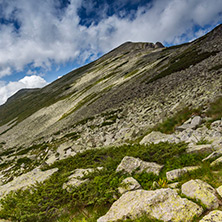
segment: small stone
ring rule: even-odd
[[[212,211],[201,219],[199,222],[221,222],[222,220],[222,211],[217,210],[213,210],[215,211]]]
[[[191,124],[191,125],[198,126],[202,123],[202,118],[200,116],[196,116],[192,119]]]
[[[181,188],[183,194],[190,198],[193,198],[202,202],[207,208],[208,209],[215,209],[219,207],[219,203],[220,203],[219,199],[217,197],[216,190],[211,186],[207,183],[198,179],[194,180],[191,180],[183,184]]]
[[[218,165],[222,163],[222,156],[220,157],[211,163],[210,166],[213,167]]]
[[[177,182],[173,183],[166,185],[170,188],[174,189],[178,187],[179,183],[180,182]]]
[[[127,177],[129,178],[125,178],[120,185],[120,187],[118,189],[119,193],[121,194],[125,193],[129,191],[140,189],[141,189],[141,187],[139,183],[132,177]]]

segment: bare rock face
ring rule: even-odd
[[[183,194],[190,198],[193,198],[202,202],[207,208],[208,209],[214,209],[218,208],[220,204],[220,200],[217,197],[216,190],[211,186],[207,183],[198,179],[194,180],[191,180],[182,185],[181,189]]]
[[[136,180],[132,177],[128,177],[124,179],[118,188],[119,193],[121,194],[125,193],[129,191],[141,189],[141,187],[137,180]]]
[[[215,211],[212,211],[201,219],[199,222],[221,222],[222,220],[222,211],[217,210],[213,210]]]
[[[99,218],[97,222],[111,222],[127,219],[135,219],[145,214],[150,217],[165,221],[180,222],[180,221],[187,222],[192,221],[193,216],[199,216],[203,213],[203,208],[185,198],[181,198],[177,193],[177,192],[169,188],[166,189],[161,189],[153,191],[147,191],[143,190],[131,191],[124,194],[113,204],[107,214]]]
[[[139,173],[144,171],[148,173],[153,173],[157,175],[159,175],[159,173],[163,166],[153,162],[147,162],[143,161],[138,158],[131,157],[127,156],[125,156],[122,160],[120,164],[118,166],[116,170],[118,172],[122,171],[126,172],[130,174],[134,171],[138,172]]]
[[[201,167],[198,166],[188,166],[190,167],[186,167],[179,169],[177,169],[166,172],[166,174],[167,180],[172,181],[172,180],[177,179],[187,173],[198,169]]]

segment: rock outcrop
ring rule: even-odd
[[[106,222],[122,220],[127,219],[135,219],[144,215],[148,215],[150,217],[165,221],[179,222],[181,221],[186,222],[190,222],[194,216],[200,216],[203,211],[202,207],[184,198],[181,198],[177,193],[177,192],[169,188],[165,189],[161,189],[153,191],[147,191],[143,190],[131,191],[124,194],[113,204],[107,214],[99,218],[96,222]]]

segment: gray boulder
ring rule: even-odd
[[[163,165],[160,165],[154,162],[147,162],[143,161],[138,158],[131,157],[129,156],[125,156],[122,160],[120,164],[118,166],[116,170],[116,172],[118,172],[123,171],[127,173],[132,174],[133,171],[135,171],[139,173],[144,171],[148,173],[153,173],[157,175],[159,175],[160,170],[163,168]]]
[[[186,167],[179,169],[177,169],[166,172],[166,174],[167,180],[171,181],[179,178],[185,174],[192,171],[196,170],[200,168],[199,166],[188,166],[190,167]]]
[[[197,127],[197,126],[201,125],[202,122],[202,118],[199,116],[195,116],[191,121],[191,125],[193,125]]]
[[[212,145],[210,144],[206,144],[202,145],[195,145],[189,146],[187,150],[185,151],[188,153],[210,153],[214,151]]]
[[[222,220],[222,211],[218,210],[213,210],[215,211],[212,211],[201,219],[199,222],[221,222]]]
[[[215,189],[207,183],[198,179],[194,180],[191,180],[183,184],[181,188],[182,193],[188,197],[191,198],[201,201],[207,208],[208,209],[214,209],[218,208],[220,204],[220,200],[217,197],[217,193]]]
[[[125,178],[120,185],[120,187],[118,187],[118,190],[120,194],[121,194],[125,193],[129,191],[141,189],[141,187],[137,180],[136,180],[132,177],[127,177],[129,178]]]
[[[121,220],[129,219],[133,220],[145,214],[150,217],[165,221],[179,222],[180,221],[187,222],[192,221],[193,216],[199,216],[203,213],[203,208],[185,198],[181,198],[177,193],[177,192],[169,188],[152,191],[140,190],[135,191],[131,191],[124,194],[115,202],[113,204],[108,212],[103,216],[98,219],[97,222],[113,222]]]

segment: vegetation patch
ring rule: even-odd
[[[30,189],[22,191],[22,190],[10,194],[1,201],[2,205],[2,209],[0,212],[0,217],[17,221],[41,221],[95,221],[102,214],[98,214],[98,209],[104,208],[108,210],[110,206],[119,196],[117,189],[122,180],[130,175],[115,172],[118,165],[125,156],[131,156],[139,158],[145,161],[156,162],[165,166],[159,176],[143,172],[139,174],[132,174],[137,179],[144,189],[151,189],[154,181],[157,181],[160,187],[165,187],[167,183],[165,175],[165,171],[189,165],[195,165],[200,164],[202,156],[191,154],[187,154],[185,151],[188,146],[184,143],[175,144],[163,143],[158,144],[142,145],[137,144],[131,145],[123,145],[119,147],[114,147],[101,149],[89,150],[72,157],[56,162],[50,166],[46,166],[45,170],[58,167],[59,171],[48,180],[43,183],[38,183]],[[67,182],[68,177],[74,169],[81,168],[103,167],[103,170],[94,172],[87,176],[91,180],[77,188],[73,188],[70,194],[62,189],[63,183]],[[89,213],[92,208],[94,213]],[[146,221],[152,221],[148,217]],[[75,219],[80,218],[79,220]]]

